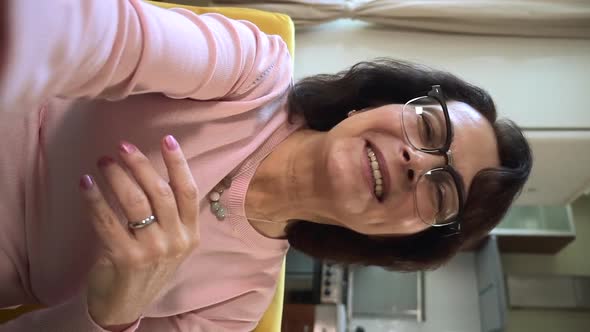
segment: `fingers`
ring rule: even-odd
[[[112,158],[106,156],[99,159],[98,166],[116,198],[125,216],[129,222],[136,222],[148,217],[153,214],[150,202],[143,189],[137,185],[135,181],[127,173],[124,169],[115,162]],[[152,225],[141,230],[141,236],[145,237],[149,235],[153,238],[158,225]],[[136,233],[134,235],[140,235]]]
[[[183,223],[194,230],[198,230],[198,193],[196,185],[190,169],[182,151],[178,143],[173,136],[169,135],[162,140],[162,154],[169,173],[170,183],[175,195],[178,208],[178,212]]]
[[[162,139],[162,155],[167,168],[170,179],[169,183],[160,176],[146,156],[133,145],[127,142],[122,142],[120,146],[120,156],[129,173],[115,162],[112,158],[104,157],[99,160],[98,164],[105,178],[128,220],[132,222],[141,220],[153,214],[157,217],[159,226],[149,226],[133,232],[137,238],[144,238],[144,234],[153,234],[149,238],[155,242],[163,239],[159,231],[163,229],[170,236],[176,238],[181,235],[186,235],[198,243],[198,195],[195,182],[187,162],[176,140],[170,135]],[[189,230],[188,234],[180,234],[185,230]]]
[[[108,252],[115,253],[126,248],[130,247],[132,243],[130,235],[120,223],[116,215],[104,198],[103,194],[90,176],[84,175],[80,181],[80,186],[83,197],[90,211],[93,227],[104,245]]]
[[[159,222],[164,228],[173,226],[179,218],[177,206],[174,193],[168,182],[163,179],[154,168],[148,158],[132,144],[127,142],[120,143],[120,154],[125,165],[131,172],[139,185],[138,189],[142,191],[147,198],[151,207]]]

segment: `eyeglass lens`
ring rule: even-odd
[[[417,150],[427,150],[442,149],[447,139],[447,128],[443,108],[437,99],[430,97],[420,97],[410,101],[403,107],[402,122],[404,132],[409,143]],[[421,219],[426,223],[432,225],[446,225],[450,219],[457,215],[459,208],[458,190],[451,174],[447,170],[428,171],[420,176],[415,189],[416,208]]]

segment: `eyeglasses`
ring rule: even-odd
[[[402,126],[404,134],[409,144],[415,149],[425,153],[445,156],[445,166],[434,168],[420,175],[414,189],[416,212],[424,223],[436,227],[445,227],[455,233],[460,232],[460,220],[463,212],[464,200],[464,189],[461,175],[452,167],[453,161],[450,147],[453,137],[453,129],[444,96],[440,85],[434,85],[426,96],[415,98],[409,101],[404,105],[402,113]]]

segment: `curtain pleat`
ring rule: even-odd
[[[232,0],[216,0],[211,4],[217,6],[238,6],[285,13],[291,16],[297,27],[311,26],[343,18],[350,18],[396,28],[413,29],[444,32],[498,35],[575,38],[590,38],[590,1],[586,0],[315,0],[286,0],[264,1]]]

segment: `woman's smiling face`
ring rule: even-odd
[[[431,169],[445,165],[445,157],[425,153],[417,150],[408,143],[402,127],[402,104],[390,104],[366,111],[359,112],[341,122],[326,134],[315,158],[317,162],[313,175],[316,179],[314,189],[321,202],[321,216],[335,223],[360,233],[372,235],[399,235],[416,233],[430,227],[422,221],[417,212],[414,191],[417,179],[423,174]],[[462,176],[467,195],[474,176],[482,169],[499,166],[499,160],[495,135],[492,126],[477,110],[462,102],[450,101],[447,104],[454,132],[454,137],[450,147],[453,157],[453,167]],[[375,192],[375,180],[371,167],[371,158],[382,175],[382,190]]]

